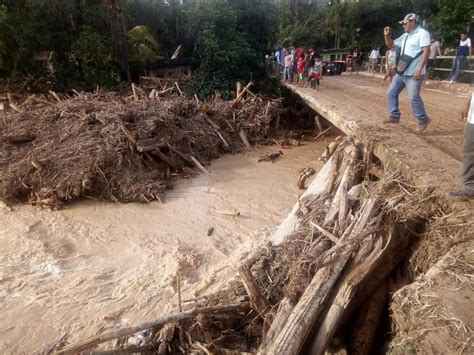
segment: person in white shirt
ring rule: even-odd
[[[374,73],[376,72],[376,68],[380,55],[380,48],[378,47],[372,50],[369,56],[369,71]]]
[[[460,73],[461,73],[462,67],[467,57],[471,58],[472,54],[471,42],[470,38],[468,38],[466,33],[461,33],[461,37],[456,56],[453,62],[453,65],[447,79],[444,81],[450,83],[455,83]]]
[[[467,122],[464,131],[463,158],[463,168],[462,175],[463,185],[460,190],[448,192],[448,197],[452,199],[463,200],[467,200],[474,199],[474,92],[473,90],[465,108],[461,113],[461,119]]]
[[[434,66],[434,65],[437,55],[441,55],[440,43],[437,39],[435,34],[433,32],[431,35],[430,53],[429,58],[426,67],[426,81],[429,80],[429,77],[431,70]]]
[[[388,48],[397,47],[401,49],[397,72],[393,80],[387,93],[388,101],[389,117],[383,122],[389,124],[396,124],[400,122],[401,113],[399,109],[399,95],[406,87],[412,107],[413,113],[418,122],[416,132],[421,133],[428,127],[430,120],[426,113],[423,101],[420,95],[420,91],[426,72],[425,67],[429,57],[430,51],[430,34],[418,24],[419,20],[416,14],[410,13],[400,22],[404,29],[404,34],[394,40],[390,37],[391,31],[390,27],[385,27],[384,32],[385,42]]]

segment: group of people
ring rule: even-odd
[[[300,47],[293,46],[287,49],[285,48],[279,48],[275,53],[275,61],[279,72],[282,68],[283,79],[285,83],[292,83],[305,88],[309,86],[314,89],[318,90],[323,73],[323,65],[321,56],[317,54],[315,49],[307,51]]]

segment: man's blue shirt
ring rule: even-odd
[[[401,35],[401,36],[394,40],[394,45],[400,48],[402,53],[414,57],[421,51],[423,47],[430,46],[430,33],[419,26],[409,33],[405,33]],[[406,70],[403,75],[408,76],[413,76],[419,64],[422,59],[422,55],[421,55],[413,61]],[[426,69],[424,66],[422,70],[422,75],[426,73]]]

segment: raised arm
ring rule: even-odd
[[[385,43],[388,48],[388,49],[392,49],[394,46],[394,42],[392,38],[390,36],[391,32],[390,27],[385,27],[384,30],[384,37]]]

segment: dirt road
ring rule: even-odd
[[[210,167],[211,174],[179,181],[175,189],[169,192],[164,204],[120,204],[89,202],[76,203],[63,210],[54,212],[31,206],[17,205],[10,208],[0,204],[0,349],[0,353],[31,353],[46,349],[63,335],[71,342],[86,338],[102,330],[158,317],[164,312],[176,309],[175,274],[180,269],[183,299],[192,298],[202,292],[207,294],[235,275],[234,263],[241,253],[259,244],[289,212],[301,192],[296,186],[299,169],[309,165],[319,170],[321,163],[317,159],[325,147],[324,140],[285,150],[285,154],[274,163],[256,161],[263,153],[279,151],[277,147],[261,147],[245,155],[227,156],[217,160]],[[238,218],[222,215],[214,210],[235,210],[242,212]],[[208,236],[209,228],[214,228],[214,232]]]
[[[321,89],[317,92],[311,89],[303,89],[293,86],[289,87],[304,99],[310,106],[346,133],[353,133],[368,141],[374,146],[380,146],[380,154],[391,155],[387,160],[397,160],[397,165],[403,165],[408,172],[416,174],[420,185],[435,185],[446,191],[458,187],[462,156],[462,139],[464,123],[459,120],[459,113],[466,103],[467,95],[426,88],[422,89],[421,95],[424,101],[427,113],[432,121],[427,130],[420,135],[415,132],[416,124],[407,95],[406,90],[400,96],[401,123],[397,125],[383,125],[382,120],[388,116],[386,95],[387,87],[381,86],[380,80],[359,75],[344,75],[340,76],[326,76],[321,82]]]

